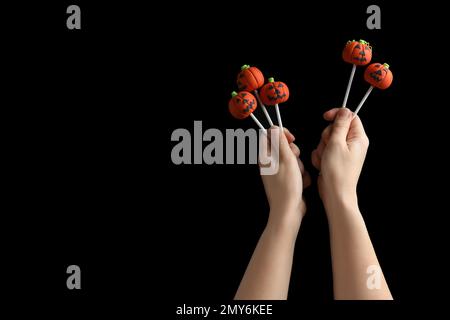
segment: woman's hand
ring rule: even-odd
[[[268,155],[267,150],[273,145],[269,159],[276,162],[278,166],[270,172],[261,170],[262,178],[270,208],[269,220],[260,238],[251,258],[235,296],[235,300],[274,300],[287,299],[295,244],[302,218],[306,211],[306,207],[302,197],[303,188],[310,184],[310,177],[304,170],[303,165],[299,159],[300,149],[292,142],[296,139],[286,128],[281,136],[278,127],[274,127],[269,130],[268,135],[270,142],[269,146],[267,136],[263,136],[261,142],[261,151]],[[275,140],[270,140],[271,135]]]
[[[356,202],[356,189],[358,181],[367,152],[369,141],[362,124],[358,116],[353,118],[353,114],[348,108],[335,108],[326,112],[324,115],[325,120],[334,121],[323,131],[321,140],[317,148],[312,152],[312,163],[320,172],[318,183],[320,195],[326,207],[331,202]]]
[[[275,145],[275,153],[271,153],[271,160],[276,161],[276,149],[279,149],[279,164],[278,169],[275,174],[269,175],[262,175],[262,179],[270,207],[269,224],[284,225],[294,226],[297,230],[306,211],[306,205],[302,196],[303,189],[309,186],[311,181],[308,173],[304,170],[304,166],[300,159],[300,149],[294,144],[295,138],[286,128],[283,135],[279,135],[279,148]],[[272,127],[268,132],[269,141],[272,134],[279,134],[279,127]],[[262,144],[267,146],[270,151],[270,144],[264,135]]]

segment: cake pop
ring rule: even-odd
[[[257,108],[257,103],[255,98],[250,92],[244,91],[237,92],[233,91],[231,95],[233,95],[229,102],[229,110],[233,117],[240,119],[244,119],[250,116],[264,133],[266,133],[266,130],[259,121],[253,114],[253,111]]]
[[[364,75],[364,79],[371,85],[354,112],[355,117],[359,111],[373,89],[375,87],[383,90],[388,88],[392,83],[393,79],[393,75],[387,63],[382,64],[378,63],[373,63],[366,68]]]
[[[262,73],[258,68],[251,66],[247,65],[243,65],[237,77],[237,83],[239,90],[245,90],[249,92],[253,92],[261,107],[268,121],[270,126],[273,126],[273,123],[265,106],[261,101],[259,96],[258,89],[264,85],[264,77]]]
[[[347,87],[342,107],[346,107],[347,102],[350,90],[356,69],[356,66],[362,66],[366,65],[371,62],[372,54],[372,49],[368,42],[361,40],[357,41],[353,40],[352,41],[348,41],[343,51],[342,56],[344,61],[352,64],[352,69],[349,81]]]
[[[287,101],[289,97],[289,90],[286,84],[282,82],[278,81],[274,81],[274,78],[269,78],[268,81],[270,81],[261,88],[261,99],[264,104],[272,106],[275,106],[276,110],[277,118],[280,129],[283,130],[283,127],[280,113],[278,103],[282,103]]]

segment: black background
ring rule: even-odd
[[[411,239],[412,222],[421,216],[417,180],[423,173],[410,170],[411,161],[418,165],[417,145],[427,140],[415,137],[417,120],[411,116],[426,117],[422,106],[431,101],[417,75],[426,72],[421,61],[425,56],[423,44],[435,34],[423,32],[429,12],[421,7],[381,4],[382,30],[367,30],[366,25],[368,3],[315,4],[255,3],[174,4],[163,6],[122,3],[76,1],[82,9],[82,30],[67,31],[65,10],[70,3],[34,4],[15,9],[19,15],[10,25],[7,67],[12,68],[4,93],[11,97],[11,107],[5,110],[5,144],[12,149],[7,153],[9,181],[5,197],[11,201],[7,239],[11,255],[6,264],[14,272],[10,278],[19,295],[30,294],[64,301],[64,305],[80,307],[102,303],[156,300],[163,311],[172,316],[175,305],[185,303],[215,303],[231,301],[267,219],[268,209],[257,166],[248,165],[173,165],[170,159],[172,130],[186,128],[193,132],[193,120],[203,120],[203,128],[255,128],[252,120],[237,121],[228,114],[227,103],[241,64],[258,66],[267,77],[273,76],[289,85],[292,97],[280,108],[284,124],[293,132],[302,151],[302,159],[315,180],[317,173],[311,164],[310,155],[327,123],[321,118],[324,111],[341,104],[351,68],[340,56],[346,40],[363,38],[373,46],[373,62],[388,62],[395,77],[392,87],[384,91],[374,90],[360,113],[371,143],[359,186],[360,206],[379,259],[397,305],[420,297],[414,290],[424,279],[413,275],[411,267],[424,250]],[[297,240],[289,297],[290,308],[303,301],[328,302],[332,300],[331,262],[326,218],[314,183],[305,193],[308,209]],[[353,110],[369,86],[363,79],[363,69],[358,67],[348,103]],[[69,264],[78,264],[82,271],[82,291],[66,290],[66,269]],[[257,118],[265,120],[261,110],[256,110]]]

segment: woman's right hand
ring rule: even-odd
[[[316,149],[312,152],[312,163],[320,172],[318,182],[319,192],[325,206],[338,202],[341,203],[355,202],[357,198],[356,193],[357,184],[367,152],[369,141],[359,117],[357,116],[353,118],[353,112],[346,108],[335,108],[324,113],[324,119],[328,121],[334,121],[323,131],[320,143]]]

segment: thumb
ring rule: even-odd
[[[275,126],[273,126],[270,130],[271,134],[275,134],[270,138],[271,144],[271,152],[278,153],[280,159],[284,159],[289,156],[290,153],[292,153],[291,146],[290,148],[289,142],[284,131],[281,131],[279,127]]]
[[[282,133],[279,135],[280,143],[280,157],[281,159],[285,159],[290,156],[293,152],[290,145],[287,137],[284,131],[279,131]]]
[[[343,143],[341,142],[346,142],[347,135],[350,127],[351,121],[352,123],[353,114],[349,109],[345,108],[341,108],[336,115],[332,130],[330,136],[330,141],[338,142]]]

